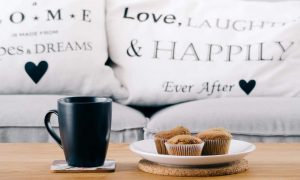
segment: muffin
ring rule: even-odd
[[[165,144],[167,141],[168,140],[177,135],[191,135],[190,131],[186,128],[182,126],[179,126],[175,128],[168,131],[162,131],[156,134],[155,133],[154,139],[158,155],[159,154],[168,154]]]
[[[196,137],[194,137],[190,135],[178,135],[168,140],[165,144],[169,155],[184,156],[200,156],[203,146],[204,142],[200,139]]]
[[[227,154],[228,152],[232,136],[226,129],[222,128],[212,128],[214,129],[209,129],[203,132],[198,133],[195,137],[199,138],[205,142],[202,152],[202,155],[216,155]]]

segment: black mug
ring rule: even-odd
[[[46,114],[44,122],[45,122],[45,126],[49,133],[64,151],[65,157],[68,165],[76,167],[95,167],[103,165],[105,160],[106,155],[109,142],[111,126],[112,106],[112,100],[108,98],[92,97],[70,97],[66,98],[58,99],[58,110],[51,110]],[[51,125],[50,121],[52,113],[58,115],[60,137],[56,134]]]

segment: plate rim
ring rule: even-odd
[[[250,144],[250,146],[249,150],[241,152],[242,153],[236,153],[219,155],[203,156],[181,156],[169,155],[157,154],[146,152],[141,151],[137,150],[134,148],[135,144],[144,141],[153,141],[153,139],[145,139],[143,140],[134,142],[130,144],[129,149],[133,152],[139,155],[141,154],[149,156],[154,156],[164,158],[181,159],[187,158],[188,159],[200,158],[205,159],[215,158],[228,157],[232,157],[232,156],[248,154],[252,152],[256,149],[256,145],[252,143],[245,141],[232,139],[233,141],[246,143]]]

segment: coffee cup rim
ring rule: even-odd
[[[67,97],[58,99],[58,102],[64,104],[89,104],[106,103],[111,103],[113,99],[105,97],[89,96],[69,96],[71,97]],[[78,101],[80,100],[76,101],[76,100],[68,102],[69,101],[65,101],[67,100],[70,99],[68,100],[75,99],[87,99],[87,101]],[[93,99],[93,102],[92,100],[88,101],[88,99]]]

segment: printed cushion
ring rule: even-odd
[[[145,105],[163,105],[193,100],[220,97],[274,96],[283,97],[294,97],[300,95],[300,38],[299,34],[300,28],[300,1],[280,1],[276,2],[254,1],[182,0],[183,1],[173,0],[108,0],[107,5],[107,29],[110,55],[114,63],[114,71],[129,92],[129,97],[119,101],[126,104]]]
[[[111,68],[104,65],[108,58],[107,51],[107,44],[105,30],[105,0],[53,0],[49,1],[37,0],[17,0],[9,1],[5,0],[0,2],[0,83],[0,94],[34,93],[91,95],[108,96],[114,96],[118,98],[126,98],[126,93],[114,76]]]

